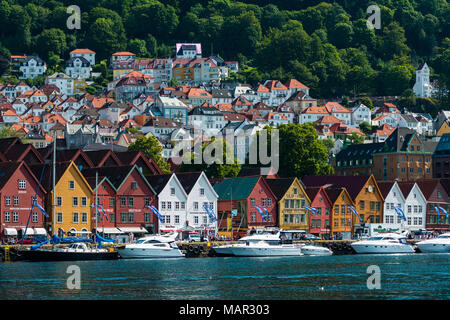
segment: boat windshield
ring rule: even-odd
[[[136,244],[141,244],[145,242],[147,240],[143,239],[139,239],[134,242]]]
[[[443,239],[450,239],[450,234],[443,234],[441,235],[440,235],[436,238]]]
[[[377,240],[381,240],[384,238],[382,237],[371,237],[367,240],[372,240],[370,241]]]

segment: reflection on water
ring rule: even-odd
[[[235,299],[386,299],[447,299],[450,295],[450,254],[408,254],[406,255],[362,255],[307,257],[229,258],[167,259],[70,262],[52,262],[32,263],[28,262],[0,263],[0,299],[155,299],[159,300],[176,299],[228,300]],[[378,265],[381,270],[381,290],[367,290],[367,269],[368,265]],[[81,290],[68,290],[66,284],[67,278],[71,275],[66,273],[67,267],[74,264],[81,268]]]

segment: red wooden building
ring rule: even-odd
[[[130,234],[128,233],[141,234],[157,230],[158,218],[145,206],[152,205],[157,206],[157,198],[155,192],[142,173],[136,165],[132,166],[106,167],[86,169],[82,172],[94,189],[94,199],[95,197],[95,178],[97,171],[99,185],[97,189],[97,195],[98,201],[108,215],[109,221],[105,219],[97,221],[97,230],[101,232],[103,227],[108,228],[105,233],[116,234],[119,232],[113,228],[119,229],[120,233]],[[95,217],[94,208],[92,216]],[[95,220],[93,220],[93,226],[95,226]]]
[[[450,193],[447,188],[448,180],[446,179],[442,179],[442,184],[440,179],[427,179],[425,180],[417,180],[416,182],[421,190],[426,199],[427,203],[426,212],[426,219],[425,226],[426,230],[430,231],[447,232],[450,228],[450,222],[444,213],[440,212],[439,217],[434,207],[440,207],[444,208],[448,212],[450,212],[450,206],[449,197]]]
[[[44,228],[45,217],[36,206],[31,212],[33,198],[37,195],[37,203],[43,207],[46,193],[45,189],[41,186],[38,187],[39,182],[25,162],[5,162],[0,164],[0,230],[2,239],[5,240],[10,237],[21,239],[29,218],[27,235],[31,236],[36,235],[45,235],[47,234]]]
[[[309,216],[310,225],[309,232],[320,237],[325,239],[330,237],[331,232],[331,228],[330,224],[332,212],[333,204],[324,188],[325,187],[309,187],[304,189],[311,201],[311,207],[316,209],[317,213],[313,215],[310,211]]]
[[[228,178],[214,184],[214,188],[219,197],[218,201],[219,231],[226,234],[233,232],[233,236],[238,235],[243,237],[249,229],[258,228],[263,228],[267,226],[277,226],[277,209],[276,207],[277,199],[262,176],[249,176],[247,177]],[[264,208],[265,221],[263,217],[255,207],[255,205]],[[236,214],[232,215],[233,210],[236,210]]]

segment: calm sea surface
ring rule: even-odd
[[[20,262],[0,263],[0,299],[156,299],[160,300],[179,299],[226,300],[241,299],[284,300],[299,299],[450,299],[450,254],[411,254],[409,255],[354,255],[319,257],[301,257],[235,258],[231,257],[130,260],[75,262]],[[367,268],[371,265],[378,265],[381,271],[381,290],[371,290],[367,289]],[[70,274],[66,273],[68,266],[77,264],[81,271],[81,290],[69,290],[66,284]]]

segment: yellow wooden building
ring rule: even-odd
[[[272,191],[278,197],[278,216],[280,228],[286,230],[303,230],[307,232],[309,231],[309,212],[303,207],[310,206],[311,202],[302,185],[298,178],[283,178],[279,179],[265,179]]]
[[[436,136],[440,136],[439,137],[447,133],[450,133],[450,126],[448,122],[446,121],[445,120],[437,131]]]
[[[83,237],[87,235],[92,229],[91,222],[93,191],[89,184],[73,162],[56,163],[55,195],[54,212],[53,209],[52,165],[40,165],[30,166],[36,176],[39,177],[44,169],[42,184],[47,191],[46,210],[50,217],[48,223],[49,234],[54,235],[56,229],[56,235],[62,236],[70,234]]]
[[[330,228],[331,226],[331,232],[334,237],[345,234],[351,235],[353,230],[352,215],[354,214],[350,211],[349,206],[353,206],[355,205],[346,188],[334,188],[330,187],[325,189],[325,193],[326,192],[331,202],[332,202],[331,219]]]

